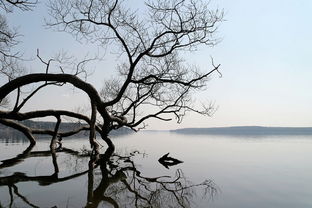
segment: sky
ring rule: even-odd
[[[212,117],[204,117],[192,114],[185,117],[183,123],[178,125],[173,122],[167,123],[156,121],[149,122],[149,129],[170,129],[190,127],[252,126],[256,125],[263,126],[312,126],[312,113],[311,109],[312,103],[312,72],[311,68],[312,52],[312,0],[264,0],[260,1],[250,0],[213,0],[211,6],[225,9],[225,21],[221,23],[217,34],[222,41],[213,48],[204,48],[187,56],[187,62],[197,65],[206,70],[211,69],[210,55],[214,58],[214,62],[222,64],[220,70],[223,75],[221,79],[216,75],[212,77],[208,84],[206,91],[198,94],[196,99],[214,103],[217,110]],[[35,58],[36,49],[40,49],[40,54],[48,59],[61,50],[66,51],[78,57],[88,50],[92,56],[97,49],[92,46],[79,43],[69,34],[57,32],[44,27],[44,18],[48,18],[43,1],[31,12],[20,12],[16,11],[7,17],[10,24],[16,26],[22,35],[19,47],[29,59]],[[26,106],[28,109],[54,107],[71,109],[78,105],[87,105],[86,98],[75,90],[69,88],[65,91],[49,91],[49,96],[45,93],[38,95],[30,105]],[[94,75],[89,77],[88,81],[94,84],[97,89],[101,87],[106,77],[111,76],[114,61],[109,54],[104,57],[105,67],[97,66],[94,70]],[[42,71],[43,66],[36,60],[27,64],[33,71]]]

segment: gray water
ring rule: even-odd
[[[128,155],[135,151],[140,151],[131,158],[142,175],[150,178],[164,175],[174,177],[177,172],[182,172],[188,185],[194,185],[193,193],[189,195],[190,207],[233,208],[312,208],[312,136],[285,135],[279,136],[259,136],[243,135],[237,136],[179,134],[171,132],[142,132],[134,134],[119,136],[113,140],[116,146],[118,155]],[[18,194],[14,193],[10,195],[10,188],[0,182],[0,207],[54,207],[85,207],[87,203],[88,181],[88,174],[83,174],[70,180],[48,184],[41,184],[37,181],[21,181],[14,184],[18,189]],[[29,157],[13,166],[0,168],[0,178],[10,176],[17,172],[21,172],[28,176],[52,175],[54,171],[51,157],[43,156]],[[77,157],[60,151],[57,155],[60,178],[82,172],[88,169],[88,157]],[[23,152],[28,146],[27,142],[16,142],[1,141],[0,146],[0,160],[9,159]],[[86,138],[76,138],[74,139],[64,139],[63,146],[79,151],[90,148]],[[160,157],[169,152],[171,156],[184,162],[168,169],[157,162]],[[131,192],[121,195],[119,191],[116,197],[120,207],[133,207]],[[49,149],[49,140],[41,140],[31,151],[35,152]],[[213,186],[213,190],[209,190],[206,194],[200,186],[195,186],[206,180]],[[98,207],[114,207],[106,202],[102,202]],[[118,185],[108,190],[114,199],[113,189]],[[95,176],[99,177],[99,170],[95,170]],[[96,179],[94,187],[98,184],[100,179]],[[169,201],[162,201],[164,207],[164,203],[173,204]],[[105,151],[105,145],[102,141],[103,147],[101,151]],[[158,196],[165,197],[166,193]]]

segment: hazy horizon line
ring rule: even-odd
[[[142,129],[142,131],[170,131],[186,129],[217,129],[234,128],[285,128],[292,129],[290,128],[297,129],[311,128],[312,130],[312,126],[271,126],[253,125],[233,125],[231,126],[222,126],[204,127],[186,127],[171,129]]]

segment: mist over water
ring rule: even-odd
[[[191,207],[233,208],[264,208],[274,208],[278,207],[289,208],[305,208],[312,207],[312,168],[311,164],[312,152],[312,136],[306,135],[268,135],[264,136],[240,135],[228,135],[186,134],[170,132],[142,132],[135,134],[118,136],[113,140],[116,146],[118,155],[126,155],[136,150],[143,154],[137,154],[132,158],[138,170],[146,177],[154,177],[166,175],[174,176],[177,170],[182,170],[186,179],[193,184],[198,184],[206,180],[212,181],[217,191],[212,195],[204,195],[199,188],[192,198],[194,202]],[[32,202],[38,206],[49,207],[55,206],[60,207],[82,207],[86,205],[87,197],[87,174],[64,182],[53,184],[49,186],[42,186],[35,182],[20,182],[15,185],[19,187],[19,192],[27,196],[28,201]],[[16,172],[23,172],[29,176],[53,174],[52,158],[43,156],[41,157],[27,158],[16,166],[0,169],[0,177],[9,176]],[[88,158],[77,158],[65,153],[57,153],[60,170],[60,178],[88,169]],[[1,160],[11,158],[27,149],[28,143],[5,143],[0,143]],[[89,148],[88,138],[64,139],[63,146],[76,150]],[[167,168],[158,163],[158,159],[166,153],[173,157],[183,161],[183,163]],[[2,206],[9,206],[10,199],[7,187],[0,184],[0,202]],[[49,150],[49,140],[40,140],[32,151]],[[16,197],[13,204],[18,207],[26,206],[24,201]],[[101,204],[105,207],[110,207],[109,204]]]

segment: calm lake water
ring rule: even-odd
[[[77,156],[75,151],[67,151],[57,152],[55,160],[47,152],[49,148],[49,140],[40,140],[36,146],[29,150],[27,142],[13,142],[0,140],[0,161],[11,159],[24,152],[14,164],[0,165],[0,207],[125,207],[146,206],[145,202],[153,197],[153,207],[182,207],[179,196],[183,198],[190,207],[235,208],[312,208],[312,136],[268,136],[264,137],[178,134],[170,132],[142,132],[134,134],[120,136],[113,139],[116,146],[118,155],[110,166],[113,170],[109,172],[96,167],[91,175],[88,171],[89,157],[84,156],[84,150],[89,148],[89,144],[86,138],[64,139],[63,146],[80,152]],[[171,156],[184,162],[168,169],[161,165],[157,160],[169,151]],[[91,198],[95,199],[98,192],[104,195],[99,202],[91,202]],[[53,162],[57,161],[58,174],[55,176],[56,167]],[[117,166],[128,167],[118,169]],[[129,156],[124,158],[118,156]]]

